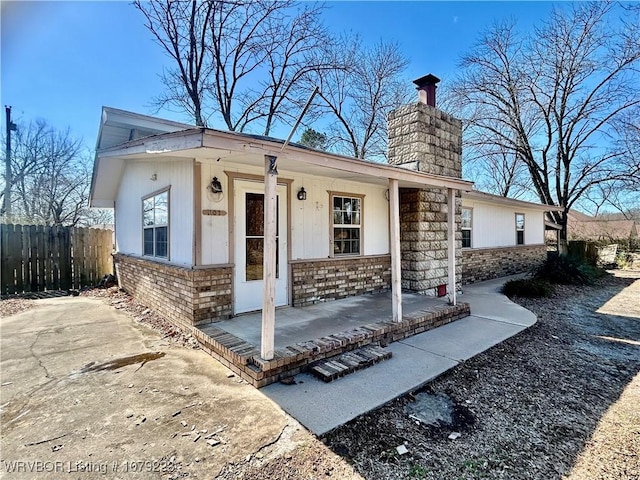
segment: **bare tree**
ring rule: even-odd
[[[69,131],[58,131],[41,119],[26,125],[18,125],[14,151],[12,157],[12,168],[14,219],[20,222],[53,225],[68,225],[75,226],[84,220],[88,212],[88,197],[90,181],[90,162],[88,152],[84,152],[81,141],[72,137]]]
[[[526,165],[532,189],[544,204],[563,206],[563,211],[553,213],[554,220],[561,225],[561,243],[566,242],[566,214],[578,199],[601,184],[623,184],[630,177],[640,175],[637,164],[630,170],[621,166],[626,152],[617,141],[616,122],[629,110],[640,104],[639,73],[640,51],[638,14],[631,15],[622,23],[609,22],[617,7],[611,3],[595,2],[553,10],[548,20],[530,36],[519,36],[513,23],[496,25],[485,34],[472,52],[462,59],[463,73],[457,84],[456,91],[463,101],[477,110],[470,133],[479,142],[498,143],[503,150],[514,155]]]
[[[132,3],[145,17],[146,21],[145,25],[175,63],[174,67],[163,72],[161,77],[167,91],[157,99],[159,106],[170,104],[176,106],[190,114],[198,126],[205,126],[207,115],[203,110],[207,101],[206,87],[212,67],[211,60],[208,56],[209,34],[209,25],[214,6],[214,2],[157,0],[143,1],[136,0]]]
[[[249,128],[261,128],[262,134],[269,135],[275,123],[287,119],[308,93],[308,85],[303,81],[310,72],[332,68],[324,51],[331,42],[320,20],[322,7],[316,4],[305,4],[300,7],[292,0],[274,2],[270,0],[241,1],[219,0],[152,0],[148,2],[137,1],[133,3],[145,16],[147,27],[176,65],[162,73],[162,79],[167,91],[158,99],[158,106],[170,104],[186,112],[193,117],[197,125],[206,125],[212,115],[219,115],[229,131],[244,131]]]
[[[332,148],[339,152],[359,158],[382,159],[386,158],[387,142],[387,117],[389,112],[407,101],[410,94],[407,81],[401,77],[408,63],[396,43],[380,42],[370,47],[363,46],[358,36],[344,36],[336,43],[333,64],[341,67],[317,74],[312,80],[320,87],[320,95],[326,103],[334,119],[328,131]]]

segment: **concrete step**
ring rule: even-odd
[[[311,373],[325,382],[330,382],[338,378],[351,373],[368,367],[381,361],[391,358],[392,352],[385,349],[377,345],[369,345],[326,359],[315,362],[310,368]]]

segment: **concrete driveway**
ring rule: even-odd
[[[2,430],[0,476],[8,478],[91,478],[100,475],[111,478],[213,478],[233,465],[250,464],[293,451],[301,445],[318,442],[275,404],[252,387],[227,376],[228,370],[203,352],[173,345],[148,327],[137,324],[131,318],[98,300],[81,297],[64,297],[37,301],[37,308],[1,320],[1,376],[0,401]]]

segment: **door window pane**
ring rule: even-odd
[[[246,257],[245,272],[245,281],[263,280],[264,274],[264,194],[256,193],[245,193],[245,204],[246,208],[245,217],[246,236],[245,241],[245,253]],[[276,278],[279,278],[279,195],[276,198]]]
[[[263,238],[246,238],[246,264],[245,277],[246,281],[261,280],[263,279],[263,262],[264,242]]]

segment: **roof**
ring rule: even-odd
[[[632,238],[638,236],[637,226],[634,220],[613,220],[593,219],[585,221],[574,220],[570,217],[568,221],[568,236],[573,239],[596,240],[603,240],[626,239]]]
[[[462,191],[462,198],[486,203],[495,204],[512,207],[517,207],[525,209],[531,209],[545,211],[562,211],[564,207],[536,203],[519,200],[492,194],[475,190]]]
[[[576,210],[571,209],[567,214],[568,233],[569,239],[595,240],[604,240],[627,239],[638,236],[638,228],[635,220],[623,219],[610,219],[590,216]]]
[[[582,212],[572,209],[570,209],[567,216],[570,220],[572,218],[577,221],[586,221],[595,220],[595,218]]]
[[[123,144],[131,140],[154,135],[193,128],[193,125],[186,124],[114,108],[103,106],[102,109],[101,121],[97,139],[96,150],[99,150]]]
[[[150,160],[159,159],[213,161],[222,158],[238,165],[258,166],[263,164],[265,155],[277,156],[281,170],[381,185],[388,185],[390,179],[398,180],[400,188],[422,188],[429,187],[471,190],[474,183],[462,179],[425,173],[383,163],[378,163],[317,150],[291,143],[284,149],[284,140],[262,136],[186,125],[103,107],[103,126],[109,127],[109,115],[124,122],[117,126],[125,130],[129,120],[140,125],[140,136],[117,144],[109,144],[116,141],[116,135],[101,127],[95,159],[90,196],[90,205],[96,207],[113,207],[125,160]],[[154,129],[163,131],[153,134]]]

